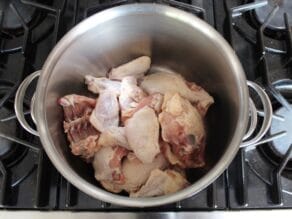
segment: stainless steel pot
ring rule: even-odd
[[[167,6],[156,4],[131,4],[117,7],[103,11],[85,20],[70,31],[56,46],[48,57],[42,70],[30,75],[20,86],[16,96],[15,106],[16,114],[20,122],[27,131],[39,136],[46,152],[55,166],[67,180],[82,191],[95,198],[119,205],[141,207],[161,205],[181,200],[191,196],[203,189],[218,177],[229,165],[241,145],[246,146],[252,145],[262,138],[271,122],[271,105],[265,92],[257,85],[251,82],[247,82],[240,63],[235,54],[226,41],[208,24],[189,13]],[[64,95],[72,93],[89,95],[84,85],[84,75],[104,76],[109,69],[136,58],[141,55],[149,55],[152,59],[152,71],[159,69],[179,72],[188,80],[196,82],[205,88],[215,99],[215,103],[208,112],[207,121],[208,133],[206,155],[207,164],[205,168],[198,170],[194,170],[190,173],[193,184],[187,188],[174,194],[160,197],[148,198],[131,198],[110,193],[99,187],[95,180],[92,168],[71,154],[62,127],[63,111],[57,104],[57,99]],[[265,118],[260,132],[252,139],[242,143],[243,139],[250,136],[255,127],[257,115],[254,105],[249,99],[247,83],[257,92],[264,104]],[[37,131],[31,128],[26,122],[22,111],[23,97],[26,89],[30,82],[40,75],[31,108],[32,117],[36,123]],[[248,123],[250,124],[249,129],[245,135]],[[252,118],[249,123],[249,111]]]

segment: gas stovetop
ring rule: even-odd
[[[262,86],[270,96],[274,112],[272,123],[270,129],[257,146],[242,148],[229,168],[214,182],[204,190],[194,196],[179,202],[156,208],[147,208],[142,211],[189,211],[243,209],[265,209],[292,208],[292,161],[288,161],[292,154],[292,110],[291,106],[292,94],[291,68],[292,64],[292,1],[274,0],[269,1],[257,0],[253,1],[235,0],[185,0],[181,1],[167,0],[139,1],[164,4],[184,10],[196,15],[210,24],[222,34],[234,49],[241,61],[248,79],[256,82]],[[0,2],[0,209],[71,210],[108,211],[120,211],[131,212],[140,210],[113,205],[96,200],[81,192],[64,179],[53,166],[46,155],[38,138],[26,132],[17,122],[13,106],[15,93],[22,80],[28,75],[41,68],[46,58],[56,43],[64,34],[78,23],[93,14],[110,7],[137,2],[133,0],[89,0],[85,1],[77,0],[23,0],[19,1],[8,0]],[[24,103],[25,114],[33,126],[30,116],[30,103],[33,93],[33,88],[26,95]],[[255,96],[254,101],[257,108],[258,120],[260,124],[264,115],[260,103]],[[255,133],[260,128],[255,126]]]

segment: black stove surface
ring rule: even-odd
[[[256,82],[265,88],[271,99],[275,113],[271,128],[263,142],[256,147],[241,149],[231,165],[218,179],[204,190],[192,197],[179,202],[156,208],[143,209],[143,211],[185,211],[237,209],[292,208],[292,161],[288,161],[292,154],[292,142],[290,118],[291,85],[292,35],[291,21],[292,15],[291,6],[285,8],[284,4],[290,5],[289,1],[272,1],[216,0],[187,0],[181,1],[165,0],[138,2],[151,2],[169,5],[192,13],[214,26],[228,41],[240,58],[248,79]],[[133,0],[90,0],[86,1],[76,0],[50,0],[44,1],[28,0],[14,1],[10,0],[0,6],[0,187],[0,209],[84,210],[97,211],[140,211],[135,209],[118,206],[93,199],[77,189],[65,180],[53,166],[46,155],[38,138],[31,135],[21,128],[15,118],[13,103],[15,92],[20,82],[28,75],[41,68],[47,56],[58,40],[69,30],[82,20],[91,15],[102,10],[119,5],[137,2]],[[27,119],[32,123],[29,113],[30,102],[33,90],[26,95],[24,106]],[[268,140],[281,131],[285,131],[286,135],[282,139]]]

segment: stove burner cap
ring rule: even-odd
[[[274,134],[281,131],[286,131],[287,133],[286,135],[280,138],[276,139],[271,142],[271,149],[280,157],[284,157],[284,156],[292,143],[292,110],[287,109],[284,107],[282,107],[275,111],[275,114],[283,117],[284,121],[273,119],[272,122],[270,130],[270,134]]]
[[[13,8],[14,7],[23,19],[26,24],[30,23],[33,19],[35,15],[36,9],[35,7],[27,5],[18,0],[1,0],[0,3],[0,21],[1,19],[1,13],[2,15],[2,25],[1,23],[2,28],[0,28],[1,29],[5,32],[9,32],[10,33],[20,29],[23,28],[22,24],[19,18]]]
[[[272,19],[267,26],[269,28],[273,30],[281,30],[285,29],[284,14],[287,13],[289,18],[289,22],[292,23],[292,1],[290,0],[268,0],[268,4],[265,6],[255,9],[255,14],[258,21],[262,24],[266,18],[273,9],[275,5],[276,5],[280,6],[278,10]],[[255,2],[259,2],[262,0],[255,0]]]

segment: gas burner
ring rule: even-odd
[[[252,150],[246,150],[246,154],[245,158],[248,165],[253,172],[264,182],[274,188],[276,184],[274,180],[278,173],[280,177],[281,186],[281,190],[285,193],[292,195],[292,159],[283,165],[285,158],[292,143],[292,131],[291,127],[292,121],[292,104],[290,104],[291,109],[285,107],[281,104],[273,97],[272,102],[274,111],[274,115],[269,133],[271,135],[281,132],[286,132],[286,135],[259,146]],[[291,103],[292,99],[292,80],[288,79],[284,79],[275,82],[272,84],[281,95],[290,103]],[[283,166],[283,169],[280,167]]]
[[[271,162],[263,157],[262,149],[264,149],[264,147],[268,147],[268,145],[264,145],[262,146],[258,146],[257,149],[246,151],[246,157],[245,155],[246,162],[251,171],[261,180],[265,183],[270,186],[274,183],[272,183],[272,178],[271,174],[278,168],[272,164],[271,166]],[[281,175],[282,191],[287,194],[292,195],[292,176],[291,171],[289,171],[285,170]]]
[[[270,130],[270,134],[272,135],[278,132],[285,131],[286,135],[280,138],[274,140],[269,143],[269,147],[265,147],[266,150],[264,150],[273,163],[277,165],[282,161],[286,154],[289,148],[292,143],[292,106],[291,102],[292,98],[292,81],[289,79],[285,79],[274,82],[273,85],[281,94],[288,102],[288,106],[284,106],[279,104],[278,102],[274,102],[273,106],[275,110],[274,114],[278,116],[278,119],[273,119]],[[288,161],[286,168],[288,170],[292,170],[292,161]]]
[[[13,0],[3,0],[5,1],[0,1],[0,23],[2,28],[0,28],[2,33],[3,33],[3,36],[9,36],[7,37],[16,36],[22,34],[23,34],[25,26],[30,27],[34,26],[39,22],[41,17],[42,17],[40,11],[37,10],[37,8],[29,4],[25,1]],[[39,1],[34,1],[32,2],[36,3]]]
[[[276,99],[272,98],[272,103],[274,111],[274,115],[269,132],[269,135],[273,136],[277,133],[286,132],[286,134],[279,138],[273,140],[266,144],[258,147],[260,151],[268,161],[275,166],[280,165],[286,154],[289,148],[292,143],[292,87],[292,80],[288,79],[283,79],[273,83],[273,85],[279,93],[287,102],[289,106],[285,106],[279,103]],[[284,169],[287,170],[292,171],[292,161],[289,161]]]
[[[288,151],[289,147],[292,143],[292,111],[284,107],[280,107],[279,109],[275,111],[275,114],[281,116],[283,119],[283,121],[276,119],[273,120],[271,126],[270,130],[270,134],[274,134],[280,131],[286,131],[287,133],[286,135],[281,138],[275,140],[271,142],[271,146],[273,150],[278,156],[283,157],[286,153]]]
[[[28,149],[24,147],[20,147],[15,143],[6,139],[2,138],[0,138],[0,159],[5,165],[5,166],[9,167],[15,164],[22,159],[25,155]],[[19,136],[20,132],[18,126],[18,125],[15,120],[12,120],[8,122],[0,122],[0,133],[8,134],[14,136]],[[13,102],[11,101],[6,101],[6,103],[1,106],[0,109],[0,113],[1,117],[0,120],[12,114],[13,112]],[[2,99],[12,87],[12,83],[11,83],[7,81],[1,81],[0,94],[0,99]]]
[[[229,18],[228,16],[230,28],[229,33],[231,37],[235,31],[245,40],[255,46],[258,46],[258,37],[257,39],[259,29],[262,24],[258,21],[257,16],[255,11],[263,8],[267,6],[268,2],[261,0],[255,0],[241,5],[237,5],[234,7],[228,4],[226,6],[229,11]],[[286,33],[283,31],[270,31],[269,28],[265,28],[265,37],[267,38],[265,41],[264,51],[273,54],[285,54],[287,53],[286,49],[283,45],[282,41],[285,36],[286,38]],[[271,14],[268,12],[265,19]],[[234,44],[232,37],[229,40]],[[284,20],[284,16],[282,19]]]
[[[290,0],[268,0],[268,4],[266,6],[260,7],[255,9],[255,15],[259,23],[263,24],[265,20],[274,7],[279,6],[278,10],[270,21],[267,25],[267,29],[268,28],[272,30],[284,30],[285,28],[284,14],[286,13],[290,16],[289,21],[292,22],[292,16],[291,18],[292,12],[292,1]],[[255,0],[255,2],[262,2],[262,0]]]

